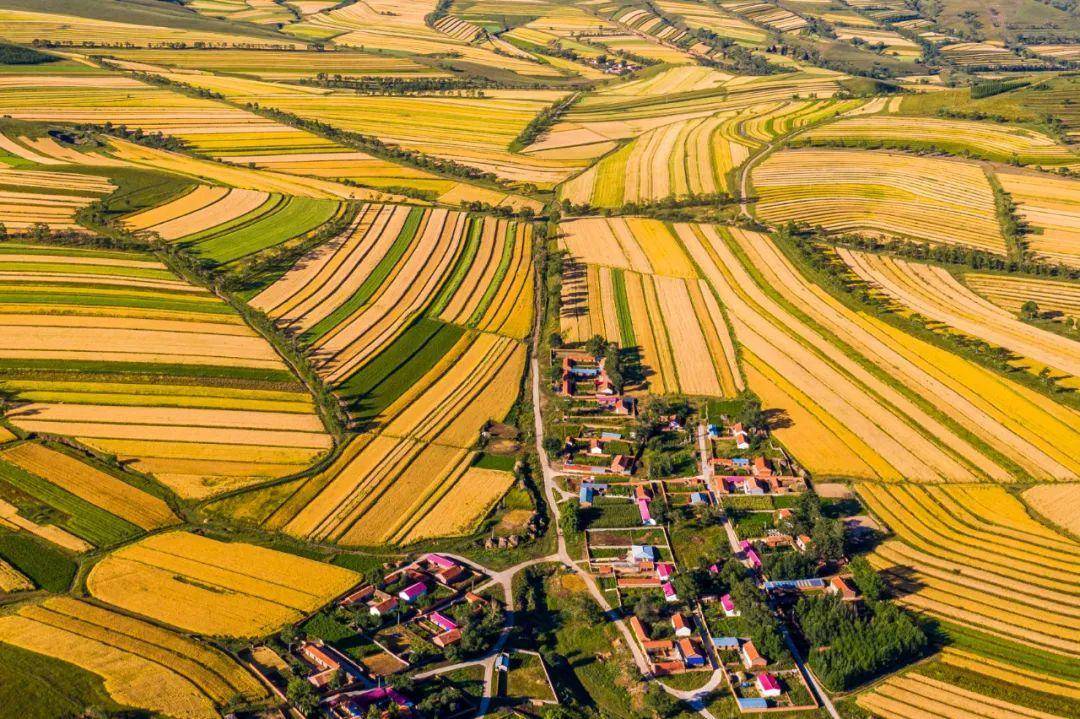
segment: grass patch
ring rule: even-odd
[[[25,719],[53,719],[66,716],[85,716],[87,707],[95,707],[111,715],[124,708],[115,702],[104,688],[104,680],[95,674],[68,663],[0,642],[0,703],[4,716]]]
[[[4,485],[13,487],[45,505],[50,509],[43,523],[53,523],[99,547],[114,545],[142,534],[140,528],[110,513],[43,479],[7,462],[0,461],[0,495],[4,494]],[[38,517],[29,517],[34,521],[38,522]],[[17,500],[11,503],[18,505]]]
[[[56,548],[43,542],[39,542],[23,534],[0,529],[0,556],[26,576],[37,586],[51,592],[66,592],[70,586],[77,570],[76,562]]]
[[[302,338],[306,343],[314,342],[343,321],[369,301],[376,291],[381,287],[413,241],[424,212],[421,208],[412,208],[395,241],[354,294],[345,302],[303,334]]]
[[[382,352],[360,370],[351,376],[335,390],[338,395],[349,402],[352,415],[361,422],[370,421],[432,368],[448,352],[464,333],[464,329],[429,318],[421,318],[412,325]]]
[[[990,678],[976,672],[942,663],[931,663],[919,667],[916,673],[971,691],[1014,704],[1062,716],[1076,716],[1076,702],[1068,698],[1007,683],[995,678]]]

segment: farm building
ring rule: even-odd
[[[767,665],[767,660],[760,654],[752,641],[745,641],[740,648],[740,658],[745,668],[749,671],[760,669],[764,669]]]

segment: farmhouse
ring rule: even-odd
[[[730,594],[726,594],[721,597],[720,604],[723,611],[726,617],[733,617],[740,616],[741,612],[736,607]]]
[[[415,582],[399,592],[398,597],[403,601],[407,603],[411,603],[427,594],[428,590],[427,586],[422,582]]]
[[[676,637],[684,638],[692,636],[692,627],[685,617],[681,612],[677,612],[672,617],[671,621]]]
[[[748,671],[760,669],[764,669],[767,665],[767,661],[758,651],[753,642],[748,640],[742,643],[740,647],[740,658],[744,666]]]
[[[766,673],[761,673],[756,676],[755,681],[755,685],[761,697],[774,698],[780,696],[782,692],[779,682],[772,674]]]
[[[687,668],[693,668],[705,666],[706,658],[704,654],[698,647],[696,642],[690,638],[684,638],[678,640],[677,644],[685,666]]]
[[[839,596],[842,601],[849,602],[857,601],[859,597],[858,592],[847,578],[836,575],[829,579],[827,591],[831,594]]]
[[[679,599],[676,591],[674,587],[670,582],[662,583],[661,589],[667,602],[672,603],[677,602]]]

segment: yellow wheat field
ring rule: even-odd
[[[151,530],[177,523],[178,519],[164,501],[68,455],[33,442],[25,442],[0,452],[4,459],[101,508],[146,530]]]
[[[1066,529],[1076,535],[1080,535],[1080,484],[1059,484],[1057,485],[1038,485],[1024,491],[1023,496],[1024,501],[1043,516]]]
[[[222,542],[186,532],[173,532],[151,536],[119,549],[96,565],[87,577],[87,588],[94,597],[124,609],[194,633],[218,636],[249,637],[262,636],[313,611],[350,587],[359,577],[350,570],[248,544]]]
[[[875,687],[873,692],[861,694],[857,701],[860,706],[885,719],[966,719],[973,716],[992,717],[996,719],[1060,719],[1054,715],[1013,704],[997,698],[977,693],[915,673],[909,673],[902,676],[892,677]]]
[[[1024,508],[1014,497],[999,487],[958,485],[949,487],[881,486],[862,484],[857,491],[870,508],[898,537],[879,546],[871,557],[871,564],[884,572],[887,579],[902,590],[899,601],[930,614],[1000,636],[1026,642],[1057,653],[1080,657],[1080,631],[1076,630],[1080,607],[1076,592],[1080,582],[1080,544],[1030,519],[1014,521]]]
[[[975,291],[1000,307],[1014,314],[1019,314],[1022,305],[1028,301],[1035,301],[1041,312],[1056,312],[1069,317],[1080,317],[1080,284],[1055,280],[972,273],[964,275],[964,282]]]
[[[31,581],[11,565],[0,558],[0,592],[14,592],[27,590],[31,590],[35,587]]]
[[[873,288],[884,293],[907,310],[998,346],[1003,347],[1039,363],[1074,376],[1080,375],[1080,344],[1020,321],[1016,317],[978,296],[963,285],[948,271],[939,267],[878,255],[838,248],[838,254],[858,276]]]
[[[218,650],[154,625],[74,599],[58,597],[40,603],[21,606],[16,614],[0,617],[0,640],[22,648],[71,663],[101,676],[110,695],[119,703],[152,711],[180,719],[199,719],[219,716],[219,709],[236,698],[256,702],[267,697],[267,692],[255,678]]]
[[[791,386],[793,390],[779,407],[786,410],[799,406],[835,429],[837,437],[861,460],[850,468],[855,473],[890,479],[970,481],[987,477],[1005,481],[1017,476],[970,437],[944,423],[943,414],[1008,457],[1023,472],[1039,478],[1070,479],[1080,470],[1074,459],[1079,441],[1073,412],[1010,381],[868,317],[850,311],[802,276],[768,237],[755,233],[694,225],[682,238],[686,249],[723,302],[745,357],[763,375],[774,374],[773,387]],[[777,431],[794,454],[812,466],[820,452],[792,426]],[[839,339],[894,378],[887,384],[836,346]],[[779,300],[758,287],[759,280],[776,289]],[[814,326],[792,313],[794,306],[814,319]],[[743,264],[747,261],[763,278],[756,281]],[[1008,413],[1000,408],[1004,396],[1011,404]],[[931,408],[914,401],[912,395],[923,397]]]
[[[400,529],[394,539],[406,544],[431,538],[467,533],[489,512],[491,508],[511,486],[514,480],[513,473],[475,467],[470,467],[458,480],[432,499],[427,512],[418,512],[414,520]]]
[[[939,657],[943,663],[982,674],[988,677],[1038,691],[1047,691],[1054,694],[1080,700],[1080,682],[1071,681],[1055,677],[1014,665],[996,661],[983,656],[946,646]]]
[[[973,163],[876,151],[813,149],[781,151],[770,156],[753,170],[752,179],[758,198],[756,209],[761,218],[773,223],[804,222],[835,232],[849,232],[948,244],[962,244],[1004,254],[1005,242],[997,222],[994,195],[983,170]]]
[[[1017,205],[1020,217],[1039,232],[1026,235],[1025,240],[1029,249],[1037,255],[1050,262],[1060,262],[1073,266],[1080,266],[1080,180],[1047,176],[1042,174],[1000,171],[996,175],[1004,189]]]

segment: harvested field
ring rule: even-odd
[[[359,576],[347,569],[248,544],[222,542],[184,531],[154,535],[118,550],[97,564],[87,577],[87,588],[94,597],[123,609],[190,632],[215,636],[260,637],[299,619],[345,591],[359,580]]]
[[[866,145],[922,150],[931,148],[956,154],[969,154],[997,161],[1050,166],[1080,162],[1080,156],[1072,149],[1037,131],[1002,124],[938,118],[888,115],[874,115],[846,118],[811,130],[799,136],[797,141],[806,140],[813,144]]]
[[[949,244],[960,244],[1002,254],[1006,252],[1005,240],[998,225],[992,188],[981,167],[970,163],[876,151],[814,150],[785,150],[771,155],[751,172],[757,197],[756,210],[760,217],[776,224],[792,220],[820,226],[832,232],[851,232],[880,237]]]
[[[913,672],[900,676],[890,678],[869,693],[861,694],[857,701],[861,707],[884,719],[958,719],[975,716],[1003,719],[1061,719],[1056,715],[1031,709],[993,697],[974,692]]]
[[[34,586],[30,580],[5,561],[0,558],[0,593],[9,593],[32,590]]]
[[[469,470],[475,438],[488,420],[502,421],[517,394],[505,389],[517,386],[524,368],[525,348],[514,340],[485,333],[467,333],[442,356],[432,361],[427,372],[416,379],[372,419],[380,432],[355,438],[333,465],[298,487],[268,520],[269,526],[300,536],[358,545],[416,541],[416,537],[459,532],[477,522],[487,512],[493,499],[483,502],[470,500],[468,511],[461,511],[461,492],[456,493],[457,522],[450,526],[444,500]],[[438,507],[438,529],[429,529],[426,517]]]
[[[747,364],[770,381],[769,393],[783,400],[777,408],[816,416],[813,433],[803,437],[797,425],[775,430],[788,448],[817,474],[815,440],[827,426],[860,460],[840,475],[928,481],[991,479],[1006,481],[1021,477],[1068,480],[1080,473],[1075,457],[1080,448],[1074,412],[972,363],[906,335],[885,324],[853,312],[810,283],[765,235],[696,225],[681,235],[683,244],[725,306]],[[886,371],[888,379],[866,370],[873,365]],[[751,268],[763,278],[756,281],[747,269]],[[811,317],[813,325],[800,318],[796,312]],[[1009,412],[1002,411],[1008,397]]]
[[[24,430],[69,436],[152,474],[185,497],[199,497],[299,471],[331,445],[309,397],[268,343],[246,325],[226,304],[207,291],[187,284],[150,256],[136,253],[63,248],[9,242],[0,246],[0,321],[6,341],[0,341],[0,363],[6,367],[2,385],[19,400],[8,418]],[[292,453],[269,466],[256,467],[199,461],[208,444],[234,448],[237,456],[257,447],[275,447]]]
[[[148,531],[177,523],[178,519],[164,501],[106,473],[68,455],[35,442],[23,442],[0,452],[0,457],[70,493],[122,519]]]
[[[604,266],[570,263],[563,275],[583,272],[584,282],[564,280],[561,324],[564,341],[583,342],[597,334],[637,351],[651,391],[655,393],[676,392],[695,395],[734,396],[742,386],[730,334],[722,313],[708,285],[699,280],[647,275]],[[678,234],[684,230],[681,225],[675,227]],[[671,240],[673,249],[679,245]]]
[[[242,667],[216,649],[154,625],[74,599],[56,597],[40,603],[23,605],[17,612],[0,618],[0,641],[73,664],[103,677],[107,691],[118,703],[181,719],[209,719],[220,716],[220,710],[237,697],[247,701],[260,701],[267,697],[267,690]]]
[[[1036,278],[971,273],[964,275],[964,282],[975,291],[998,306],[1015,315],[1019,315],[1022,305],[1029,301],[1035,301],[1041,312],[1055,314],[1060,317],[1080,317],[1080,285],[1075,283]]]
[[[1038,485],[1024,491],[1022,495],[1024,501],[1037,512],[1051,521],[1076,535],[1080,535],[1080,484],[1058,484],[1056,485]]]
[[[892,257],[851,251],[840,247],[838,253],[860,279],[866,282],[872,289],[884,294],[904,310],[946,325],[960,332],[1014,352],[1037,363],[1033,373],[1046,366],[1073,376],[1080,376],[1080,344],[1023,322],[1010,313],[983,299],[967,288],[947,271],[939,267],[912,262]]]
[[[477,522],[489,513],[494,505],[514,483],[513,473],[475,467],[471,467],[438,498],[433,501],[426,512],[415,517],[410,526],[399,531],[400,543],[406,544],[431,538],[466,534],[473,530]]]
[[[1080,657],[1080,633],[1076,628],[1080,607],[1077,591],[1080,562],[1080,544],[1027,517],[1022,504],[999,487],[963,485],[939,487],[860,485],[856,489],[873,513],[898,536],[875,549],[871,562],[900,594],[899,601],[915,609],[998,636],[1028,643],[1050,652]]]
[[[1037,257],[1052,263],[1060,262],[1075,267],[1080,267],[1080,180],[1051,177],[1041,174],[1024,174],[1002,171],[995,174],[1004,189],[1018,206],[1018,215],[1037,232],[1024,236],[1026,247]]]

